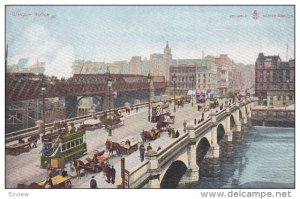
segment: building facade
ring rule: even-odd
[[[274,106],[287,106],[294,103],[295,93],[295,78],[294,80],[295,72],[294,74],[295,68],[295,60],[290,59],[288,62],[283,62],[279,56],[266,56],[265,57],[263,53],[259,53],[258,57],[255,64],[255,94],[259,99],[261,104],[265,105]]]
[[[168,44],[167,42],[165,49],[164,47],[164,52],[163,54],[157,53],[152,54],[151,53],[149,62],[150,72],[152,76],[163,76],[167,79],[171,78],[170,77],[170,67],[172,64],[172,58],[171,47],[170,49]]]
[[[130,61],[128,67],[129,65],[129,71],[128,69],[129,74],[136,74],[141,75],[142,73],[142,60],[141,56],[133,56]]]
[[[170,83],[170,92],[174,86],[174,83],[172,79],[173,73],[176,76],[175,87],[177,94],[183,94],[183,95],[187,94],[189,90],[195,90],[196,88],[196,66],[195,64],[193,65],[185,65],[171,66],[170,69],[169,73],[170,73],[169,79]],[[194,79],[192,82],[192,78]]]
[[[197,66],[196,75],[196,83],[197,93],[201,93],[208,94],[217,95],[218,92],[217,87],[218,89],[217,68],[215,61],[215,58],[212,56],[206,56],[206,57],[199,62],[198,62]]]

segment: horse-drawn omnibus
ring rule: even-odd
[[[87,150],[87,145],[85,139],[85,130],[83,129],[79,129],[75,131],[69,131],[71,132],[59,134],[57,137],[47,140],[47,142],[46,143],[44,139],[44,145],[41,158],[41,167],[45,168],[50,167],[51,167],[51,160],[59,159],[63,159],[64,163],[70,161],[74,158],[82,156]]]
[[[168,119],[172,120],[169,122],[174,123],[175,117],[176,116],[172,116],[170,112],[169,103],[165,102],[166,103],[153,103],[152,106],[152,115],[151,120],[152,122],[156,122],[163,121]]]

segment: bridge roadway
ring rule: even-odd
[[[40,160],[42,145],[42,143],[38,143],[38,147],[31,150],[27,153],[23,153],[17,156],[11,155],[6,155],[6,188],[12,188],[16,187],[18,183],[31,184],[29,183],[44,180],[47,174],[46,170],[40,168]],[[140,133],[143,129],[147,130],[150,129],[157,124],[148,122],[148,108],[143,108],[137,113],[132,112],[131,115],[126,116],[125,125],[114,129],[112,140],[116,141],[130,135],[134,136],[141,141]],[[187,104],[182,108],[176,108],[175,117],[175,124],[170,125],[182,133],[183,133],[183,121],[187,120],[189,124],[194,122],[194,118],[200,118],[202,113],[197,111],[197,103],[192,108],[191,104]],[[103,129],[99,129],[92,131],[87,131],[86,138],[88,149],[88,153],[96,149],[101,150],[105,149],[105,142],[108,137],[108,133]],[[79,179],[72,179],[73,188],[89,188],[89,182],[92,175],[95,175],[95,179],[97,180],[99,188],[114,188],[117,186],[110,184],[108,184],[103,176],[102,172],[95,174],[89,174],[88,177],[82,177]],[[172,143],[176,139],[168,137],[167,132],[163,132],[160,138],[150,142],[153,148],[156,149],[160,146],[163,147]],[[125,157],[126,169],[130,170],[140,164],[139,151],[137,151]],[[121,159],[118,155],[110,158],[109,163],[115,167],[116,171],[116,180],[120,178],[120,169]],[[71,170],[71,164],[67,164],[67,169],[70,175],[75,176],[75,172]],[[211,111],[205,113],[205,118],[207,118]],[[173,114],[173,104],[170,108]],[[86,159],[85,155],[82,159]],[[215,111],[220,108],[212,110]],[[148,142],[144,145],[147,146]]]

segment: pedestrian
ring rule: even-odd
[[[145,133],[144,128],[140,135],[142,139],[143,144],[145,141],[146,143],[146,140]]]
[[[152,147],[150,143],[149,144],[147,147],[147,151],[153,150],[152,149]]]
[[[116,171],[114,168],[114,166],[112,166],[112,168],[110,169],[111,177],[111,181],[113,185],[115,183],[115,179]]]
[[[170,126],[168,128],[168,136],[171,137],[172,130]]]
[[[175,138],[178,138],[180,134],[179,133],[178,128],[175,134]]]
[[[93,189],[97,189],[98,187],[97,188],[97,183],[95,179],[94,180],[94,176],[92,176],[92,179],[90,181],[90,188]]]
[[[106,172],[106,174],[107,180],[106,180],[109,184],[111,181],[111,169],[109,165]]]
[[[144,160],[144,158],[145,148],[143,144],[141,144],[139,148],[140,154],[140,159],[142,163]]]
[[[161,150],[161,149],[160,145],[157,150],[157,151]]]
[[[138,113],[138,109],[139,109],[137,105],[136,107],[136,113]]]
[[[184,133],[186,131],[187,121],[185,119],[183,123],[184,129]]]
[[[195,117],[194,121],[194,125],[198,124],[197,123],[197,119]]]

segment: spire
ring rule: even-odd
[[[169,45],[167,40],[166,48],[169,48]]]

